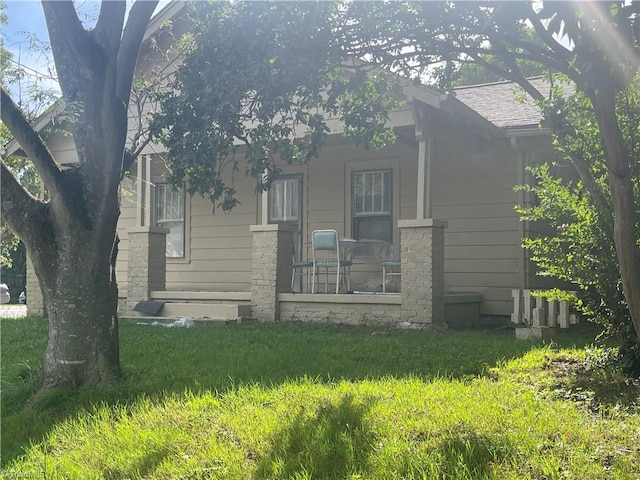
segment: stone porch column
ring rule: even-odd
[[[447,223],[443,221],[431,219],[419,219],[415,220],[402,220],[398,222],[401,238],[401,263],[402,267],[401,282],[401,320],[402,326],[414,328],[446,328],[444,316],[444,233]]]
[[[252,305],[252,316],[259,321],[277,321],[280,314],[278,300],[278,294],[290,291],[291,282],[293,250],[293,233],[296,227],[274,224],[265,225],[251,225],[250,229],[253,234],[251,293]]]
[[[131,310],[138,302],[150,300],[150,291],[161,291],[166,289],[166,236],[170,230],[157,227],[136,227],[128,230],[129,243],[128,247],[127,296],[127,310]]]

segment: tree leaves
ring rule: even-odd
[[[551,276],[579,286],[582,290],[583,307],[585,312],[622,340],[623,344],[631,353],[636,351],[634,344],[635,340],[629,310],[622,291],[621,275],[613,242],[614,217],[604,149],[593,106],[584,94],[567,95],[560,82],[554,89],[552,97],[542,104],[547,126],[554,132],[556,149],[564,159],[573,163],[580,172],[580,181],[571,180],[566,171],[556,164],[546,163],[531,169],[536,184],[518,187],[533,195],[534,201],[517,209],[523,220],[534,222],[537,235],[522,242],[531,252],[531,258],[539,266],[541,274]],[[640,78],[618,95],[616,103],[618,120],[627,150],[633,160],[631,165],[636,201],[635,210],[640,213],[640,177],[640,144],[638,136],[640,129]],[[634,352],[626,361],[636,370],[640,365],[640,358]],[[636,226],[636,238],[640,238],[640,226]]]
[[[389,92],[394,88],[393,75],[366,71],[369,67],[346,56],[336,35],[340,18],[339,4],[331,2],[271,2],[207,3],[195,2],[190,11],[191,33],[182,43],[183,62],[176,72],[169,91],[160,95],[162,112],[153,119],[152,130],[166,147],[168,155],[169,182],[176,185],[186,181],[188,193],[206,196],[226,211],[234,205],[233,174],[240,166],[241,156],[247,174],[255,178],[257,191],[268,188],[279,173],[278,163],[302,164],[318,156],[323,142],[328,134],[327,115],[336,116],[344,122],[346,134],[353,136],[364,146],[381,146],[392,139],[392,132],[384,127],[394,103]]]

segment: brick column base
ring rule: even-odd
[[[278,293],[290,292],[291,283],[293,248],[293,234],[295,227],[284,225],[270,224],[268,225],[250,225],[253,235],[251,294],[252,304],[252,316],[259,321],[274,321],[279,319]]]
[[[431,219],[422,220],[402,220],[398,222],[401,238],[401,263],[402,267],[401,282],[401,326],[412,328],[434,328],[443,329],[447,327],[444,317],[444,230],[447,226],[447,222]]]
[[[127,299],[126,306],[123,310],[130,311],[138,302],[150,300],[150,291],[163,291],[166,287],[166,236],[169,230],[156,227],[136,227],[128,231],[129,244],[128,249],[127,292]]]

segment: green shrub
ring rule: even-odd
[[[539,274],[551,276],[579,287],[579,307],[586,316],[604,326],[607,333],[619,341],[621,361],[627,370],[640,374],[640,350],[623,292],[619,268],[613,241],[614,221],[603,150],[593,109],[588,99],[581,94],[565,95],[561,84],[552,89],[552,98],[542,105],[548,126],[555,132],[554,145],[558,153],[576,167],[577,179],[562,178],[558,163],[551,162],[529,168],[536,184],[516,187],[533,195],[536,201],[516,208],[522,220],[538,222],[546,226],[545,232],[523,240],[523,246],[531,252],[531,258],[539,267]],[[617,111],[629,154],[633,156],[635,188],[639,189],[637,172],[640,168],[640,82],[636,81],[629,89],[618,97]]]

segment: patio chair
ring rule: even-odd
[[[386,254],[386,259],[381,262],[382,268],[382,289],[383,293],[386,293],[387,283],[387,277],[401,276],[401,261],[392,259],[393,250],[390,244]]]
[[[350,290],[350,270],[352,262],[342,258],[342,251],[339,244],[338,233],[334,230],[316,230],[312,232],[312,248],[313,258],[312,281],[312,293],[315,293],[316,282],[316,278],[323,274],[325,275],[325,293],[328,293],[328,286],[329,276],[335,269],[336,280],[335,284],[336,288],[335,293],[339,293],[341,279],[346,280],[347,290]]]
[[[310,272],[313,267],[313,262],[306,260],[296,260],[296,255],[294,251],[292,262],[291,292],[295,293],[295,281],[296,277],[303,278],[303,276],[306,277],[306,282],[303,282],[300,289],[301,293],[304,292],[305,286],[308,289],[310,285]]]

